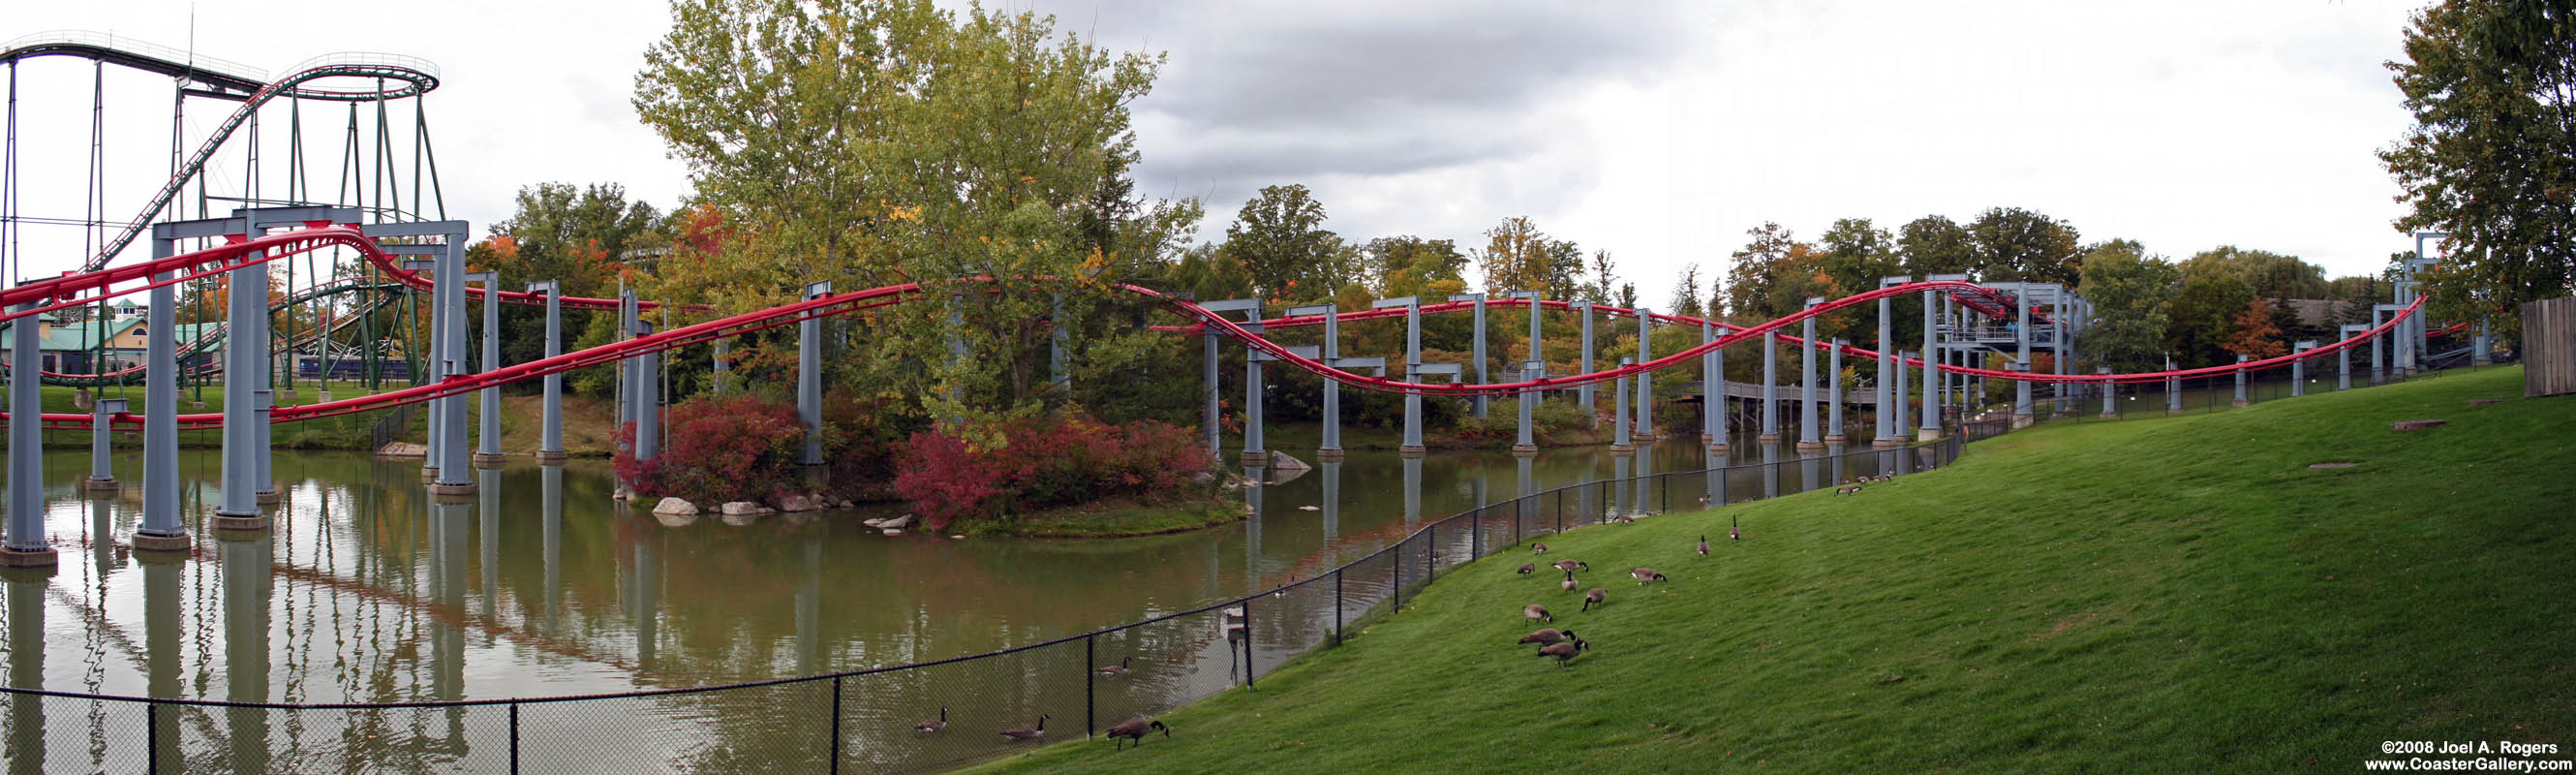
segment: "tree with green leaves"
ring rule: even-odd
[[[1928,215],[1905,224],[1898,231],[1897,246],[1905,274],[1921,277],[1937,274],[1967,274],[1977,265],[1977,246],[1973,235],[1966,229],[1944,216]]]
[[[1110,284],[1166,276],[1200,214],[1194,200],[1148,203],[1134,198],[1131,171],[1138,160],[1128,104],[1149,92],[1162,57],[1109,51],[1056,28],[1052,17],[975,8],[953,13],[925,0],[674,0],[672,30],[648,50],[633,102],[639,113],[689,168],[700,198],[734,225],[721,260],[664,262],[650,291],[677,301],[703,300],[728,311],[769,307],[796,297],[805,282],[829,279],[848,289],[917,281],[928,301],[859,317],[834,329],[851,357],[835,358],[835,380],[909,405],[926,417],[971,419],[1029,414],[1063,396],[1049,378],[1049,339],[1057,327],[1076,329],[1073,378],[1127,379],[1155,359],[1155,348],[1137,346],[1129,300]]]
[[[2330,292],[2323,268],[2303,261],[2297,257],[2260,250],[2241,249],[2234,246],[2221,246],[2195,255],[2181,263],[2179,270],[2187,278],[2213,273],[2226,273],[2246,284],[2257,297],[2273,299],[2322,299]]]
[[[1983,213],[1967,227],[1977,252],[1973,272],[1980,281],[2054,282],[2073,287],[2080,279],[2080,232],[2069,223],[2021,208],[1992,208]]]
[[[1694,317],[1701,317],[1705,311],[1701,299],[1700,267],[1697,262],[1686,264],[1677,282],[1671,299],[1667,304],[1667,310],[1672,314]]]
[[[2162,368],[2171,306],[2180,276],[2174,264],[2161,256],[2145,254],[2139,242],[2117,239],[2090,247],[2082,262],[2081,292],[2095,307],[2094,321],[2081,333],[2080,348],[2098,364],[2120,372],[2154,371]]]
[[[1239,210],[1220,249],[1240,263],[1252,281],[1255,291],[1265,298],[1289,302],[1297,302],[1327,296],[1356,274],[1356,267],[1346,267],[1344,245],[1338,236],[1322,227],[1327,217],[1324,208],[1301,183],[1264,187]]]
[[[2416,12],[2402,42],[2407,60],[2387,63],[2417,125],[2379,156],[2404,190],[2413,211],[2395,223],[2401,231],[2436,230],[2451,234],[2444,266],[2425,286],[2433,318],[2483,317],[2494,307],[2567,295],[2576,284],[2576,3],[2568,0],[2444,0]],[[2515,315],[2495,318],[2510,329]]]
[[[2250,287],[2232,275],[2210,274],[2183,278],[2168,310],[2166,345],[2182,367],[2193,368],[2232,362],[2227,345],[2235,330],[2234,319],[2256,299]]]
[[[1781,263],[1788,260],[1793,247],[1799,245],[1792,231],[1774,222],[1767,222],[1747,231],[1748,243],[1730,254],[1732,261],[1726,274],[1726,313],[1739,320],[1764,319],[1774,316],[1773,290]]]
[[[1474,251],[1474,258],[1484,276],[1486,292],[1496,294],[1520,290],[1535,290],[1551,296],[1561,296],[1577,287],[1584,270],[1584,258],[1579,248],[1570,241],[1553,239],[1544,233],[1527,216],[1512,216],[1486,232],[1488,247]]]

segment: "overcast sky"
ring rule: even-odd
[[[1685,263],[1716,275],[1748,229],[1773,220],[1812,238],[1840,217],[1870,218],[1889,230],[1930,213],[1965,222],[1991,206],[2019,206],[2072,222],[2088,242],[2127,237],[2174,258],[2224,244],[2295,254],[2340,275],[2372,271],[2410,244],[2392,228],[2398,190],[2374,156],[2410,125],[2387,71],[2414,0],[2118,3],[1711,2],[1707,3],[1015,1],[1116,49],[1170,53],[1154,94],[1135,103],[1145,195],[1204,199],[1212,240],[1259,186],[1300,182],[1314,190],[1336,231],[1353,240],[1408,233],[1482,246],[1481,232],[1506,216],[1529,215],[1546,233],[1613,253],[1622,275],[1660,306]],[[613,182],[665,209],[688,193],[687,172],[636,119],[629,102],[642,51],[667,29],[667,7],[657,2],[120,2],[13,4],[0,38],[63,28],[114,32],[229,60],[280,73],[312,55],[354,50],[402,53],[436,61],[444,81],[426,103],[449,215],[484,224],[506,217],[516,189],[538,181]],[[23,63],[18,81],[22,213],[81,218],[92,76],[88,61],[56,58]],[[171,95],[166,78],[110,71],[106,80],[108,215],[129,219],[168,170]],[[316,187],[336,188],[346,107],[305,112],[306,152]],[[24,225],[25,274],[49,275],[76,263],[83,237],[75,227]],[[282,193],[285,115],[262,116],[266,194]],[[190,148],[231,104],[192,99]],[[213,171],[218,191],[240,191],[245,160],[230,149]]]

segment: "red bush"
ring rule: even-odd
[[[1174,487],[1209,469],[1211,460],[1186,429],[1147,420],[1116,427],[1081,418],[1039,418],[1010,421],[1001,428],[1002,444],[979,448],[944,432],[915,432],[899,467],[894,487],[925,518],[928,529],[941,530],[958,517],[984,516],[1069,505],[1125,495],[1149,495]]]
[[[654,460],[636,461],[631,452],[635,424],[627,423],[619,431],[620,450],[614,459],[617,475],[645,495],[673,495],[701,503],[753,500],[798,489],[800,473],[796,462],[803,444],[803,430],[794,405],[745,394],[695,397],[666,409],[661,448]]]

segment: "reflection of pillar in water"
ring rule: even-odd
[[[1806,455],[1799,458],[1801,478],[1800,488],[1801,492],[1817,489],[1818,485],[1817,478],[1820,471],[1820,465],[1816,456]]]
[[[92,516],[91,530],[93,555],[93,564],[103,580],[108,571],[120,568],[122,564],[115,551],[112,497],[92,497],[90,501]]]
[[[544,614],[549,625],[553,623],[559,612],[560,591],[562,583],[561,558],[563,526],[563,484],[564,466],[558,464],[541,466],[541,494],[542,544],[544,575]]]
[[[1633,513],[1643,515],[1650,509],[1649,488],[1652,484],[1652,445],[1643,445],[1636,451],[1634,468],[1637,479],[1634,484]]]
[[[490,468],[479,468],[476,472],[479,499],[478,518],[480,530],[479,549],[483,614],[488,618],[498,617],[497,601],[499,594],[500,489],[499,470]]]
[[[1827,452],[1830,458],[1830,481],[1839,486],[1847,480],[1845,454],[1842,445],[1832,445]]]
[[[44,670],[43,592],[48,582],[44,576],[21,571],[9,575],[5,582],[8,604],[9,685],[15,688],[42,689]],[[44,769],[44,696],[13,693],[10,697],[8,746],[11,773],[42,773]]]
[[[432,699],[449,700],[462,698],[464,634],[458,623],[464,602],[469,531],[472,527],[470,507],[463,503],[441,503],[434,500],[430,505],[432,602],[447,614],[430,616],[432,689]],[[451,709],[447,714],[449,741],[461,745],[464,735],[462,709]],[[648,408],[639,402],[639,411]]]
[[[180,618],[181,605],[180,578],[186,559],[184,555],[165,553],[137,554],[144,581],[145,651],[148,697],[179,697],[181,690],[182,644]],[[157,713],[150,719],[153,756],[161,761],[179,761],[179,715],[174,708]]]
[[[1724,505],[1725,479],[1723,456],[1717,456],[1709,461],[1709,466],[1703,471],[1703,505],[1713,508]]]
[[[797,636],[797,674],[802,675],[817,674],[820,651],[819,616],[821,544],[816,531],[809,530],[802,542],[802,561],[795,602],[795,624]]]
[[[1778,486],[1780,475],[1777,445],[1763,445],[1763,498],[1772,498],[1780,495]]]
[[[1534,486],[1534,462],[1531,457],[1516,458],[1516,492],[1520,504],[1514,511],[1516,518],[1525,521],[1536,512],[1533,504],[1535,491]]]
[[[1244,489],[1250,513],[1246,521],[1246,582],[1252,581],[1259,561],[1264,508],[1263,492],[1267,486],[1249,486]],[[1245,477],[1255,483],[1266,482],[1266,469],[1262,466],[1245,466],[1242,471]]]
[[[1626,489],[1623,481],[1630,476],[1631,455],[1614,453],[1612,457],[1613,465],[1612,484],[1605,488],[1609,491],[1607,515],[1613,516],[1626,513]]]
[[[654,540],[647,538],[635,542],[634,555],[635,572],[630,615],[634,623],[638,663],[640,668],[651,669],[658,667],[655,662],[659,600],[659,553]]]
[[[1419,521],[1421,509],[1422,463],[1421,458],[1405,458],[1401,461],[1404,490],[1404,520],[1408,527]]]
[[[271,548],[268,534],[256,534],[246,540],[218,540],[225,622],[224,642],[228,701],[259,702],[266,701],[271,654],[269,648],[270,601],[273,579],[270,566]],[[236,772],[263,772],[268,770],[268,710],[259,708],[228,708],[226,714],[229,722],[231,769]]]
[[[1329,552],[1337,540],[1340,490],[1341,461],[1330,459],[1320,460],[1323,496],[1322,510],[1324,544]]]

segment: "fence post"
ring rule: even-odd
[[[1335,568],[1334,575],[1335,605],[1334,610],[1334,641],[1336,646],[1341,645],[1343,636],[1343,612],[1344,608],[1343,585],[1343,571],[1339,568]]]
[[[1470,562],[1481,557],[1481,537],[1482,507],[1469,512],[1470,516]]]
[[[1405,546],[1406,540],[1400,540],[1395,547],[1394,560],[1392,564],[1393,574],[1393,584],[1391,588],[1391,595],[1393,602],[1393,612],[1400,612],[1402,600],[1402,577],[1401,570],[1406,552]]]
[[[1660,494],[1663,502],[1661,513],[1670,513],[1674,510],[1671,505],[1669,489],[1670,476],[1666,474],[1657,476]]]
[[[519,712],[520,708],[518,703],[512,703],[508,706],[509,714],[509,771],[514,775],[520,772],[520,739]]]
[[[1560,488],[1556,492],[1555,525],[1553,533],[1563,533],[1564,496],[1565,488]]]
[[[1243,630],[1243,647],[1245,670],[1245,685],[1248,690],[1255,688],[1255,675],[1257,668],[1255,658],[1252,601],[1257,595],[1243,598],[1244,617]]]
[[[842,712],[843,676],[834,676],[832,684],[831,737],[829,744],[830,761],[829,772],[837,774],[840,768],[842,739],[841,730]]]
[[[1098,664],[1095,654],[1095,635],[1085,635],[1085,659],[1082,664],[1085,681],[1086,716],[1086,740],[1092,739],[1092,733],[1096,726],[1096,717],[1095,680],[1096,672],[1091,666]]]
[[[147,775],[159,775],[158,763],[158,702],[146,702]]]

